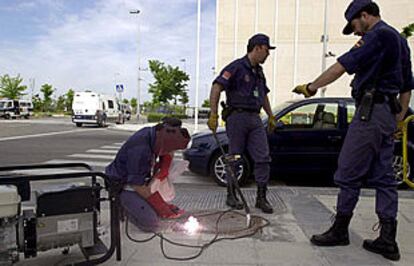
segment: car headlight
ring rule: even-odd
[[[190,140],[187,146],[187,149],[191,148],[193,142],[191,138],[190,139]]]

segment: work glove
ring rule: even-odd
[[[310,91],[309,88],[308,88],[311,83],[307,83],[309,84],[304,84],[296,86],[293,90],[292,92],[296,93],[297,94],[302,94],[307,98],[311,97],[315,95],[317,91]]]
[[[157,167],[160,169],[155,173],[154,178],[158,179],[161,181],[168,177],[169,173],[169,169],[172,162],[173,157],[169,154],[165,154],[167,155],[160,156],[160,161],[157,165]]]
[[[268,119],[268,124],[267,129],[268,133],[270,133],[274,132],[274,131],[276,128],[276,120],[274,116],[269,116]]]
[[[178,215],[180,215],[180,216],[186,213],[187,212],[183,209],[181,209],[177,206],[173,204],[168,204],[168,205],[170,209],[171,210]]]
[[[164,200],[158,191],[149,196],[146,200],[152,207],[159,217],[164,218],[172,218],[172,219],[180,217],[182,214],[177,213],[172,210],[171,209],[169,205]]]
[[[403,135],[403,131],[404,121],[397,121],[397,128],[394,134],[394,138],[398,140],[399,139],[401,139]]]
[[[207,123],[208,126],[211,131],[216,132],[218,125],[218,114],[214,114],[210,113]]]

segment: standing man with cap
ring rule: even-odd
[[[266,198],[266,194],[270,171],[270,158],[266,132],[259,115],[262,107],[268,115],[268,130],[274,129],[275,124],[275,120],[272,114],[270,103],[267,95],[269,90],[266,84],[266,80],[261,66],[269,55],[269,50],[276,48],[269,43],[269,37],[264,34],[256,34],[249,39],[247,47],[247,55],[234,61],[225,67],[214,81],[212,87],[210,96],[211,112],[207,123],[209,128],[215,133],[218,125],[218,104],[221,92],[225,90],[227,101],[222,117],[226,122],[226,130],[229,141],[229,154],[233,156],[236,160],[232,164],[233,171],[236,173],[241,164],[241,155],[247,150],[254,162],[254,173],[258,188],[256,203],[256,207],[267,213],[272,213],[273,210]],[[229,177],[229,173],[226,173],[227,177],[227,197],[226,204],[233,208],[241,209],[243,206],[240,200],[236,197],[232,183]]]
[[[355,75],[352,85],[352,96],[355,100],[357,109],[354,117],[349,127],[338,161],[338,168],[333,179],[340,188],[337,200],[337,212],[334,223],[329,230],[322,234],[312,236],[311,241],[314,245],[325,246],[348,245],[349,241],[348,227],[359,197],[360,190],[365,178],[368,185],[376,189],[376,212],[378,216],[381,228],[379,237],[374,240],[364,240],[363,247],[369,251],[377,253],[391,260],[400,260],[400,254],[396,240],[398,197],[396,180],[394,179],[392,166],[394,142],[393,135],[396,129],[396,118],[400,119],[405,115],[400,110],[407,110],[409,93],[414,87],[414,83],[411,69],[410,54],[407,42],[396,30],[381,20],[379,9],[378,5],[370,0],[353,0],[344,14],[348,22],[342,33],[346,35],[353,33],[362,37],[351,50],[339,57],[336,63],[311,83],[297,86],[293,92],[310,97],[316,94],[317,89],[332,83],[346,72]],[[400,100],[396,99],[400,93]]]

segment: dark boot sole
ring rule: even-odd
[[[310,242],[313,244],[317,246],[327,247],[336,246],[346,246],[350,244],[349,239],[347,240],[336,242],[321,242],[311,237]]]
[[[369,246],[364,242],[363,244],[363,248],[370,252],[375,253],[381,255],[385,258],[394,261],[399,261],[400,259],[400,254],[398,253],[381,253],[381,251],[374,249]]]
[[[255,208],[259,209],[263,212],[269,214],[271,214],[275,211],[273,209],[269,210],[265,210],[261,208],[261,207],[256,204],[255,207]]]

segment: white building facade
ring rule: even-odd
[[[291,91],[295,85],[310,82],[319,75],[326,64],[326,68],[333,64],[339,56],[348,50],[358,41],[359,37],[351,35],[347,36],[342,35],[342,30],[346,23],[344,12],[351,0],[217,0],[216,55],[215,68],[217,72],[233,60],[246,54],[247,41],[255,33],[265,33],[270,37],[271,43],[277,46],[263,65],[268,85],[271,91],[269,97],[273,105],[297,97]],[[414,22],[414,0],[377,0],[383,20],[401,31],[403,27]],[[345,74],[341,79],[328,86],[324,96],[350,96],[350,84],[352,77]],[[414,36],[409,41],[411,49],[414,49]],[[323,39],[326,28],[326,48],[325,50]],[[412,52],[412,61],[414,57]]]

